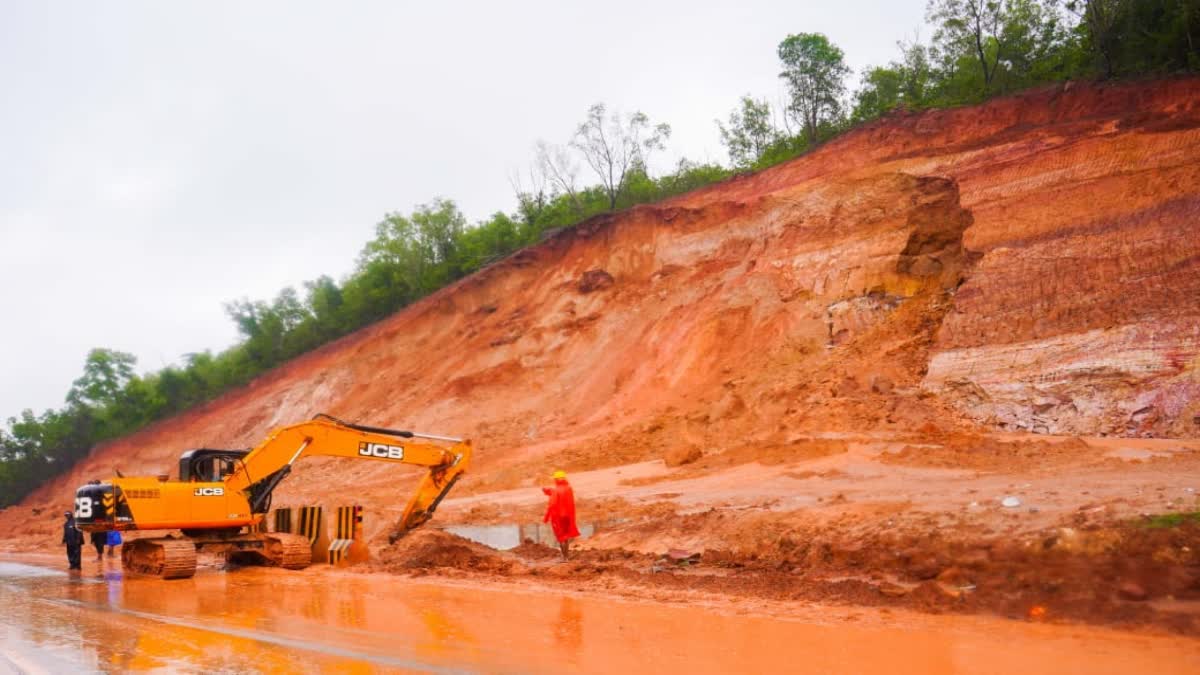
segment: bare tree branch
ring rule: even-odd
[[[584,210],[578,195],[577,185],[578,168],[572,160],[566,149],[559,146],[549,144],[544,141],[538,141],[535,152],[535,160],[537,169],[547,182],[568,196],[578,215],[582,215]]]
[[[669,125],[665,124],[652,125],[648,116],[639,111],[628,116],[622,121],[621,116],[614,112],[611,116],[607,115],[607,107],[602,103],[595,103],[589,109],[587,117],[578,128],[570,145],[582,154],[586,163],[597,174],[608,198],[610,211],[615,209],[620,195],[624,193],[632,169],[638,166],[645,168],[650,152],[664,149],[671,132]]]

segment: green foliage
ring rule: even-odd
[[[755,170],[760,170],[783,162],[798,156],[808,151],[811,146],[804,136],[785,136],[778,139],[765,149],[762,155],[751,168]]]
[[[1088,66],[1106,77],[1152,73],[1200,72],[1200,0],[1065,0],[1064,7],[1080,19],[1081,36],[1088,56]]]
[[[1063,66],[1070,61],[1068,44],[1073,40],[1064,17],[1054,0],[930,0],[926,18],[935,28],[931,50],[939,71],[938,94],[934,104],[955,104],[979,101],[989,96],[1063,78],[1069,74]]]
[[[856,121],[869,120],[883,115],[901,104],[901,92],[903,76],[894,63],[889,66],[871,68],[863,74],[860,88],[855,94],[855,102],[851,117]]]
[[[958,78],[957,83],[977,86],[976,96],[982,98],[988,94],[1004,51],[1003,35],[1007,14],[1007,0],[929,0],[926,19],[935,26],[933,46],[945,73],[970,72],[970,76]],[[957,95],[966,95],[965,91]]]
[[[674,173],[664,176],[656,181],[656,189],[655,193],[647,195],[647,201],[654,201],[658,199],[687,193],[704,186],[724,180],[733,173],[729,170],[716,164],[697,164],[681,158]]]
[[[730,113],[727,126],[720,121],[716,121],[722,144],[726,146],[732,163],[735,168],[744,169],[752,168],[782,135],[772,122],[770,106],[765,99],[757,100],[748,95],[744,95],[737,108]]]
[[[855,96],[851,122],[871,120],[898,107],[913,109],[971,104],[993,96],[1067,79],[1200,71],[1200,0],[930,0],[926,19],[936,27],[932,43],[928,48],[918,43],[900,44],[901,60],[866,70]]]
[[[801,126],[810,144],[818,142],[821,124],[835,122],[840,118],[846,78],[851,70],[845,65],[843,52],[820,33],[801,33],[787,36],[779,45],[777,51],[784,68],[779,76],[786,83],[790,99],[787,111]]]
[[[439,198],[428,204],[420,206],[408,217],[398,214],[390,214],[376,226],[376,237],[365,246],[359,260],[359,270],[373,270],[382,278],[390,279],[401,305],[428,294],[455,278],[455,264],[458,253],[458,241],[466,226],[466,219],[452,201]]]
[[[886,66],[870,68],[863,74],[860,88],[854,95],[855,100],[851,118],[852,122],[860,122],[878,117],[898,107],[917,109],[927,106],[929,92],[935,80],[926,47],[916,42],[910,44],[899,43],[902,56],[901,61],[893,61]]]
[[[1180,527],[1186,523],[1200,524],[1200,511],[1188,512],[1152,515],[1138,523],[1141,526],[1150,529],[1168,529]]]

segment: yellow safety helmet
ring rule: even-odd
[[[563,470],[558,470],[554,472],[553,477],[556,480],[566,480],[566,474]]]

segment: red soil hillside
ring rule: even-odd
[[[324,412],[365,423],[466,436],[477,442],[477,464],[458,496],[519,485],[559,467],[572,471],[618,465],[684,452],[782,452],[812,434],[917,431],[928,434],[989,430],[1196,438],[1200,428],[1200,79],[1114,85],[1066,85],[961,109],[900,115],[866,126],[792,162],[669,201],[591,220],[484,270],[369,328],[306,355],[203,407],[96,449],[89,459],[0,515],[0,533],[51,535],[56,519],[29,524],[30,508],[62,508],[77,485],[120,469],[126,474],[165,472],[186,447],[250,447],[274,427]],[[391,507],[406,496],[407,474],[398,488],[393,466],[309,459],[284,483],[280,504],[354,494],[371,508]]]

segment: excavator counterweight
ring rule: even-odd
[[[471,443],[456,438],[353,424],[325,415],[318,415],[310,421],[273,430],[258,446],[249,450],[194,449],[181,455],[178,477],[118,477],[81,486],[75,494],[76,527],[84,531],[181,530],[182,536],[131,539],[123,546],[122,561],[126,570],[169,578],[184,578],[193,576],[198,548],[222,549],[240,561],[298,569],[309,565],[312,547],[306,538],[291,534],[253,532],[269,510],[274,489],[290,474],[293,464],[303,457],[315,455],[362,459],[428,467],[414,494],[410,497],[395,531],[400,535],[426,522],[471,462]]]

